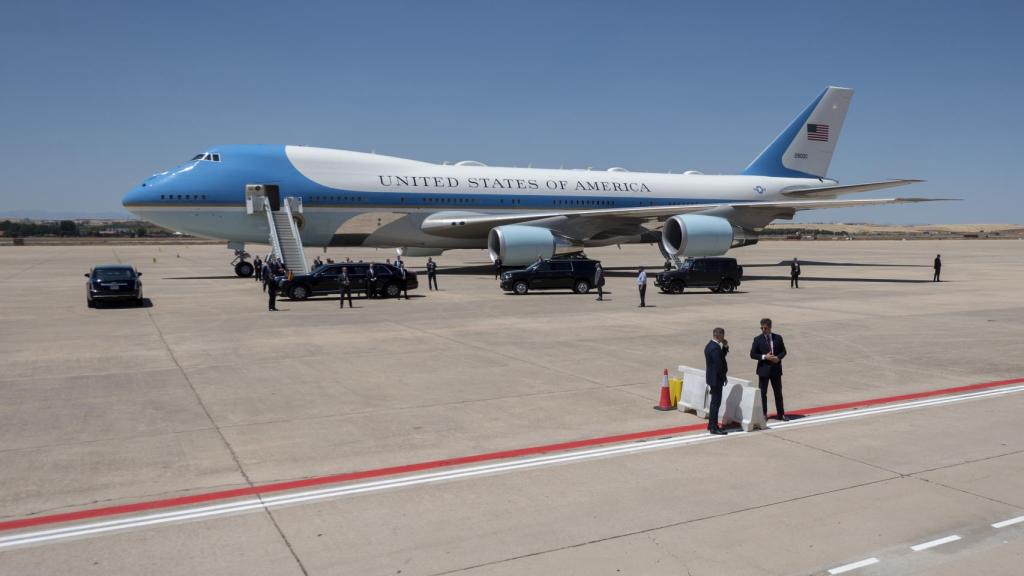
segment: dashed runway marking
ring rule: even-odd
[[[953,542],[961,540],[960,535],[953,535],[945,537],[926,542],[911,546],[911,550],[916,552],[925,550],[936,547]]]

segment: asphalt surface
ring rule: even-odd
[[[736,294],[663,295],[650,285],[647,308],[640,310],[633,275],[638,264],[660,269],[661,258],[653,245],[592,250],[610,272],[605,303],[566,291],[512,296],[499,292],[483,251],[454,251],[439,257],[441,291],[427,291],[425,274],[409,300],[356,300],[356,309],[337,309],[337,297],[280,302],[272,314],[256,282],[232,276],[229,251],[215,246],[4,247],[0,319],[0,524],[80,511],[83,519],[0,530],[0,574],[763,574],[1018,573],[1024,558],[1024,522],[995,525],[1024,515],[1024,392],[1008,391],[811,422],[722,438],[689,440],[659,448],[584,455],[584,447],[555,452],[550,462],[520,466],[521,457],[487,461],[496,467],[470,474],[471,464],[411,469],[418,463],[700,423],[692,414],[654,411],[663,368],[703,364],[702,350],[714,326],[723,326],[732,345],[729,374],[751,379],[754,363],[746,357],[760,318],[769,315],[789,348],[784,377],[787,411],[1024,377],[1020,343],[1024,340],[1024,241],[770,242],[734,251],[749,278]],[[159,510],[182,517],[101,530],[96,523],[137,519],[147,512],[104,515],[96,510],[387,467],[397,471],[375,477],[389,484],[311,498],[312,487],[280,490],[278,503],[205,515],[200,507],[247,501],[228,497]],[[146,305],[86,309],[82,274],[94,263],[131,262],[144,273]],[[392,251],[329,249],[327,257],[384,260]],[[789,289],[787,260],[796,255],[804,261],[800,290]],[[942,252],[944,283],[930,283],[932,257]],[[25,543],[14,539],[75,527],[80,530]],[[318,484],[315,489],[347,489],[354,481]],[[408,265],[421,272],[425,258],[409,258]],[[405,482],[433,472],[447,476]]]

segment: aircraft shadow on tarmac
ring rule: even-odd
[[[800,275],[800,282],[837,282],[860,283],[907,283],[911,284],[924,283],[931,283],[932,279],[907,279],[885,278],[864,278],[842,277],[814,277]],[[754,281],[790,281],[790,276],[759,276],[743,275],[743,282]]]
[[[836,262],[820,261],[800,260],[801,266],[826,266],[849,267],[920,267],[931,268],[932,264],[899,264],[877,263],[849,262]],[[791,265],[791,260],[783,260],[773,264],[754,264],[740,263],[744,268],[763,267],[787,267]]]

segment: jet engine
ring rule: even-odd
[[[666,221],[662,233],[662,248],[671,256],[691,257],[718,256],[725,254],[729,249],[757,243],[757,234],[734,225],[728,220],[722,217],[696,214],[685,214],[671,217]]]
[[[504,225],[491,229],[488,236],[488,249],[492,262],[500,257],[504,266],[518,266],[530,264],[540,257],[547,258],[557,255],[569,254],[582,251],[582,246],[545,228],[525,225]]]

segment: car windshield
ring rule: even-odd
[[[537,270],[541,265],[545,264],[545,262],[538,260],[526,268],[526,270],[531,270],[529,271]]]
[[[104,269],[96,269],[93,276],[97,279],[106,281],[117,280],[129,280],[134,279],[135,276],[133,270],[126,268],[108,268]]]
[[[683,262],[681,269],[687,269],[691,268],[693,264],[693,260],[688,259]]]

